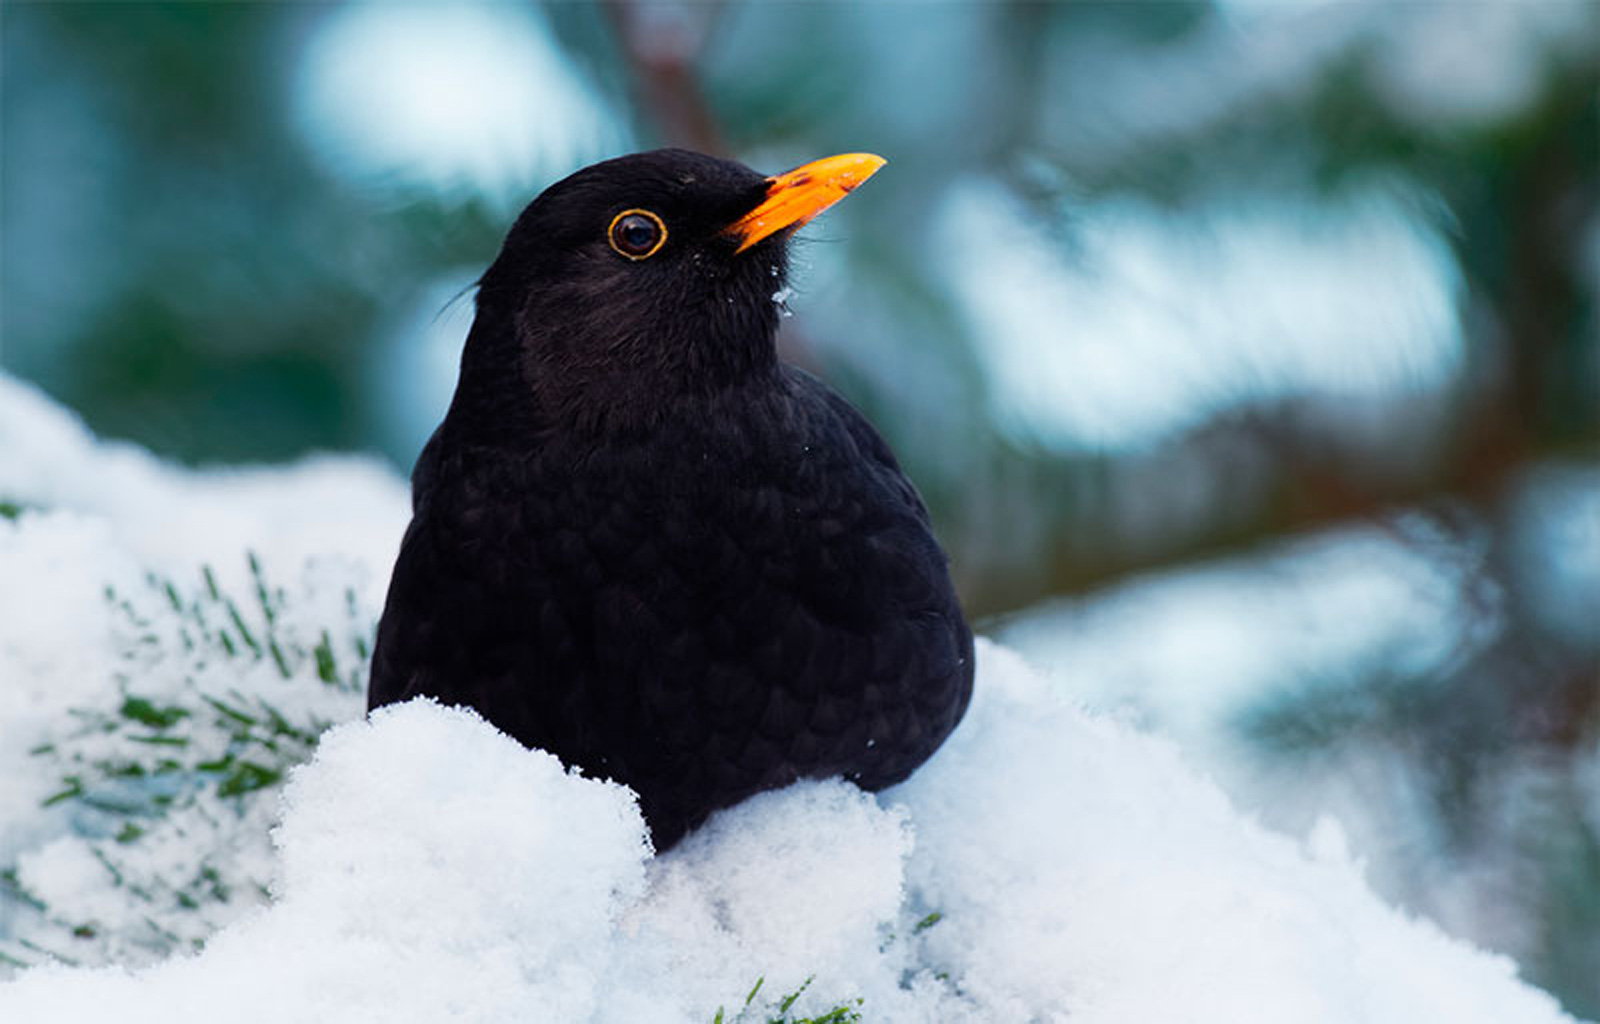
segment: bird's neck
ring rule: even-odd
[[[445,420],[445,430],[454,438],[466,443],[490,446],[509,445],[539,430],[538,409],[520,386],[513,332],[490,329],[481,311],[470,332],[463,350],[456,389]]]
[[[726,406],[730,395],[761,392],[776,385],[780,374],[772,325],[748,324],[723,336],[689,333],[664,346],[659,337],[618,335],[599,345],[596,339],[565,337],[559,328],[540,330],[537,324],[514,328],[503,318],[485,317],[481,311],[464,348],[459,380],[447,421],[452,432],[474,443],[518,448],[555,437],[591,444],[650,433],[669,420],[692,419]]]

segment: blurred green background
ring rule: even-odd
[[[599,4],[6,4],[0,7],[0,366],[78,410],[95,430],[191,463],[285,460],[315,449],[368,449],[406,470],[446,404],[471,310],[470,288],[518,209],[550,181],[603,156],[667,143],[729,154],[770,173],[831,152],[865,149],[890,157],[885,174],[804,232],[783,343],[789,356],[822,372],[878,421],[930,501],[971,613],[1082,699],[1164,731],[1274,825],[1302,834],[1330,812],[1384,894],[1511,956],[1576,1014],[1600,1017],[1600,121],[1600,4],[1572,3]]]

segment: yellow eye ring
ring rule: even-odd
[[[632,208],[618,213],[611,222],[607,230],[608,244],[621,256],[636,261],[647,259],[661,249],[667,240],[668,232],[664,223],[658,215],[646,209]]]

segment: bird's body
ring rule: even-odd
[[[971,695],[972,643],[922,503],[872,426],[820,381],[775,359],[772,298],[784,271],[782,236],[739,252],[720,229],[761,201],[770,185],[741,166],[673,150],[600,164],[549,190],[518,222],[542,228],[533,239],[512,238],[485,278],[454,404],[414,472],[414,516],[397,562],[375,652],[369,706],[422,694],[473,707],[507,733],[590,773],[632,785],[661,850],[717,809],[799,778],[843,775],[872,790],[904,779],[955,727]],[[660,207],[674,264],[625,259],[541,224],[541,203],[560,201],[585,174],[615,165],[594,187],[593,214],[563,202],[563,218],[614,226],[628,207]]]

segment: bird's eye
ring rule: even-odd
[[[655,254],[667,239],[667,229],[659,216],[647,210],[631,209],[618,214],[609,225],[608,237],[611,247],[622,256],[634,260],[642,260]]]

